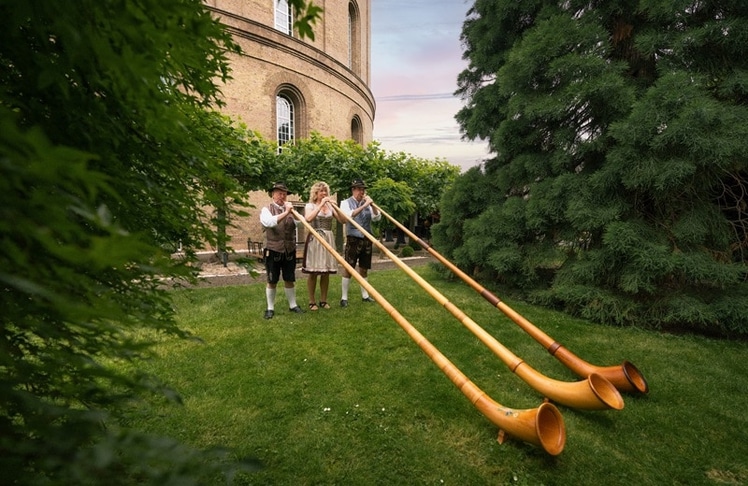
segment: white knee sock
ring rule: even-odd
[[[289,304],[289,308],[291,309],[297,307],[295,288],[295,287],[290,288],[286,287],[285,288],[285,293]]]
[[[361,294],[363,299],[369,298],[369,294],[367,290],[366,290],[364,286],[361,286]],[[364,278],[365,281],[368,282],[368,278]]]
[[[266,291],[267,309],[270,310],[274,310],[274,303],[276,295],[276,289],[274,288],[267,288],[266,286]]]
[[[341,299],[344,300],[348,300],[348,295],[350,283],[350,278],[344,278],[346,277],[342,278],[342,294]]]

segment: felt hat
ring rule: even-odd
[[[351,183],[351,188],[363,188],[363,189],[367,188],[367,187],[365,183],[362,179],[354,179]]]
[[[268,190],[268,194],[272,195],[273,191],[276,190],[280,190],[285,192],[289,195],[295,194],[294,193],[290,191],[287,187],[284,182],[275,182],[272,187]]]

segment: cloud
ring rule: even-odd
[[[453,95],[457,88],[457,75],[468,66],[463,59],[459,37],[469,4],[455,0],[410,0],[406,2],[391,0],[373,0],[372,5],[372,78],[371,85],[377,104],[374,127],[374,138],[379,141],[383,149],[398,152],[404,152],[427,159],[442,158],[465,169],[478,164],[488,156],[487,143],[463,141],[454,115],[462,108],[462,101]]]
[[[433,93],[429,94],[410,94],[387,96],[377,97],[377,102],[400,101],[427,100],[448,99],[454,98],[454,95],[451,93]]]

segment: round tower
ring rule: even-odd
[[[312,0],[323,9],[322,17],[313,27],[315,39],[300,39],[292,29],[293,14],[285,0],[210,0],[205,3],[228,28],[243,51],[243,55],[230,57],[233,78],[223,89],[226,105],[223,111],[241,119],[268,139],[284,143],[292,139],[305,138],[313,131],[342,140],[352,139],[365,146],[372,140],[375,103],[370,87],[370,0]]]
[[[239,119],[266,139],[283,144],[293,140],[306,138],[313,132],[340,140],[351,139],[364,146],[372,142],[375,102],[370,86],[371,0],[311,0],[323,9],[322,16],[313,26],[315,39],[301,39],[292,27],[294,15],[286,0],[205,0],[206,6],[229,30],[244,52],[240,55],[230,55],[231,79],[222,89],[225,105],[221,111]],[[250,195],[249,200],[257,209],[228,228],[229,245],[237,252],[256,247],[263,238],[258,209],[268,203],[267,192],[259,191]],[[303,241],[303,229],[297,240]]]

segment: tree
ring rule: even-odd
[[[218,173],[204,184],[201,194],[205,206],[214,208],[210,220],[216,230],[216,240],[207,242],[214,244],[221,259],[225,265],[228,258],[227,236],[226,229],[232,222],[232,216],[239,217],[249,214],[242,208],[247,207],[245,196],[248,192],[265,188],[268,179],[266,175],[276,163],[276,144],[264,140],[259,133],[248,129],[245,125],[215,111],[200,110],[195,125],[195,129],[203,132],[198,138],[204,141],[204,150],[215,163],[215,167]]]
[[[462,36],[469,67],[459,75],[458,84],[466,105],[456,116],[465,137],[486,139],[496,156],[485,164],[483,176],[492,190],[480,194],[486,208],[462,223],[461,239],[447,238],[450,229],[438,229],[439,239],[465,269],[478,267],[484,274],[526,290],[529,297],[591,319],[614,324],[680,328],[723,334],[748,334],[748,271],[746,267],[748,211],[743,200],[748,188],[748,85],[745,81],[748,68],[743,39],[748,32],[748,5],[740,1],[668,2],[523,2],[477,0],[464,23]],[[467,189],[457,183],[454,191]],[[445,213],[447,222],[457,219]]]
[[[413,190],[406,182],[397,182],[389,178],[381,178],[372,184],[367,191],[377,205],[383,209],[395,219],[399,221],[407,219],[415,212],[416,206],[412,199],[413,195]],[[391,228],[393,226],[385,217],[379,222],[375,224],[373,230],[376,234],[380,228]]]
[[[215,120],[203,111],[220,105],[217,84],[228,77],[227,51],[239,51],[228,32],[212,17],[200,0],[145,0],[137,3],[84,0],[73,2],[0,0],[0,229],[0,411],[0,469],[9,484],[192,484],[216,481],[218,472],[252,467],[252,463],[232,460],[226,451],[195,451],[168,438],[152,437],[125,426],[118,418],[135,400],[154,396],[178,401],[179,397],[156,379],[111,364],[147,356],[150,343],[162,334],[190,338],[176,325],[165,281],[192,278],[190,267],[169,257],[180,241],[189,256],[196,243],[218,238],[203,208],[215,189],[227,197],[240,197],[242,175],[227,169],[225,148],[237,148],[236,133],[202,125]],[[298,11],[315,18],[319,10],[308,9],[305,1],[291,0]]]
[[[429,160],[401,152],[386,154],[385,176],[396,181],[406,181],[413,193],[412,199],[415,204],[414,211],[426,216],[439,210],[440,199],[444,191],[459,175],[459,167],[450,164],[446,161],[441,159]]]
[[[383,160],[376,153],[373,157],[370,148],[364,147],[350,139],[342,141],[332,137],[326,137],[317,132],[312,132],[309,138],[296,140],[284,147],[270,175],[270,180],[284,180],[290,189],[306,199],[309,187],[316,181],[326,181],[330,186],[332,193],[347,193],[351,181],[364,173],[367,178],[376,178],[382,171]]]
[[[323,180],[329,184],[333,193],[337,193],[339,201],[348,197],[352,180],[362,178],[373,191],[373,195],[381,194],[387,201],[373,198],[388,214],[397,215],[407,221],[416,211],[426,215],[437,210],[439,201],[444,191],[459,174],[459,168],[441,160],[426,160],[408,154],[382,151],[377,142],[373,142],[364,147],[352,140],[341,141],[331,137],[325,137],[315,132],[307,139],[299,139],[285,146],[277,161],[265,175],[265,180],[284,180],[290,189],[306,199],[308,195],[307,190],[316,181]],[[374,187],[378,181],[390,181],[381,186],[382,192],[378,194]],[[342,231],[337,231],[338,247],[342,249]],[[392,184],[401,184],[405,187],[392,191],[383,188],[393,188]],[[402,201],[395,201],[396,195],[403,196]]]

